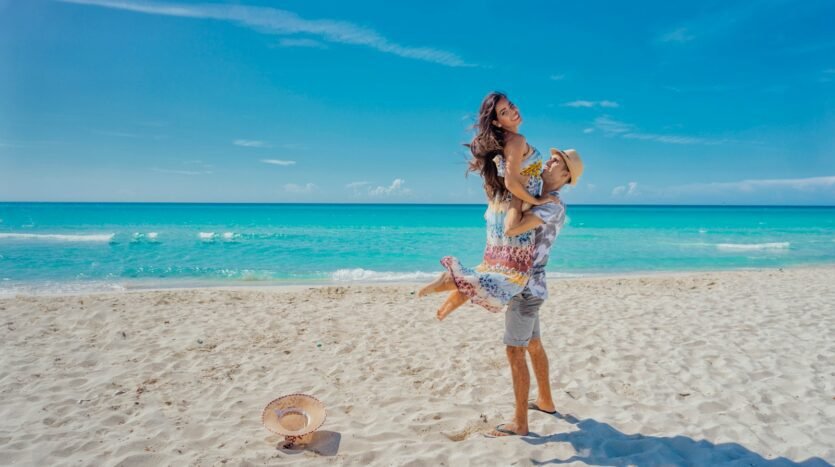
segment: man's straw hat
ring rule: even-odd
[[[325,408],[322,402],[311,396],[303,394],[290,394],[276,399],[267,404],[262,414],[262,423],[269,430],[277,434],[292,437],[300,437],[314,432],[324,423],[326,416]]]
[[[562,156],[571,175],[570,185],[576,185],[584,170],[582,161],[578,152],[573,149],[568,149],[564,151],[561,151],[555,148],[550,148],[550,152],[552,156],[559,154]]]

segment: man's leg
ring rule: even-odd
[[[535,403],[540,410],[547,412],[552,412],[556,409],[552,397],[549,376],[549,362],[545,351],[542,345],[540,336],[532,337],[527,349],[530,355],[533,369],[537,383],[538,389],[538,393]]]
[[[505,314],[506,326],[504,340],[508,361],[510,365],[514,392],[515,406],[513,421],[502,425],[490,434],[496,436],[508,435],[507,431],[524,436],[528,433],[527,403],[530,387],[530,377],[526,360],[526,349],[533,335],[538,316],[538,310],[543,301],[531,295],[527,290],[512,298]],[[499,428],[507,432],[502,433]]]
[[[515,412],[513,422],[509,424],[505,424],[504,428],[520,435],[525,435],[528,433],[527,404],[530,387],[530,377],[527,365],[525,347],[507,346],[506,351],[511,370],[512,380],[515,399]]]

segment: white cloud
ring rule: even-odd
[[[594,120],[595,127],[600,130],[608,137],[618,136],[623,138],[657,142],[669,144],[697,144],[714,145],[728,143],[733,141],[726,139],[711,139],[678,135],[667,135],[637,132],[634,125],[614,120],[606,116],[601,116]]]
[[[290,193],[297,194],[308,194],[312,192],[317,189],[316,185],[312,183],[308,183],[304,185],[290,184],[284,185],[285,191]]]
[[[237,139],[233,141],[233,144],[238,146],[247,147],[266,148],[271,146],[269,144],[262,141],[254,140]]]
[[[822,177],[817,177],[794,179],[775,179],[745,180],[734,182],[723,182],[705,183],[685,185],[668,188],[667,191],[688,192],[711,191],[724,191],[751,192],[761,189],[789,189],[799,191],[812,191],[820,189],[835,188],[835,176],[826,176]]]
[[[454,53],[428,47],[419,47],[405,46],[392,42],[375,31],[346,21],[327,19],[305,19],[290,11],[273,8],[238,5],[140,2],[133,0],[58,0],[62,2],[103,7],[148,14],[230,21],[264,33],[283,35],[308,34],[328,42],[369,47],[378,51],[408,58],[430,62],[453,67],[465,67],[472,66]]]
[[[589,134],[595,131],[594,128],[585,128],[583,131],[584,134]]]
[[[617,135],[631,131],[633,127],[632,125],[614,120],[606,116],[602,116],[595,119],[594,123],[596,128],[604,132],[608,136]]]
[[[598,101],[577,100],[562,104],[564,106],[578,108],[592,108],[597,107],[612,108],[616,108],[620,106],[617,102],[606,100]]]
[[[631,139],[646,140],[672,144],[719,144],[725,142],[721,140],[708,140],[701,138],[683,136],[669,135],[646,134],[642,133],[626,133],[622,135],[624,138]]]
[[[321,42],[312,39],[304,38],[297,39],[281,39],[278,44],[279,46],[284,47],[294,47],[317,48],[324,49],[328,47]]]
[[[691,33],[689,33],[688,28],[684,27],[679,28],[674,30],[661,36],[659,39],[662,42],[680,42],[678,43],[688,42],[694,39],[696,37]]]
[[[285,160],[269,159],[262,159],[261,162],[274,165],[285,166],[295,165],[296,161]]]
[[[772,17],[789,17],[796,14],[802,10],[804,15],[825,15],[828,11],[816,11],[828,2],[792,2],[784,0],[765,2],[722,2],[712,6],[705,5],[700,14],[685,20],[671,27],[657,37],[657,41],[664,44],[681,44],[696,41],[700,42],[724,40],[730,43],[729,35],[737,32],[746,30],[754,24],[762,21],[764,11],[768,11]],[[775,46],[785,41],[765,38],[762,45],[777,50]]]
[[[572,107],[576,107],[589,108],[594,107],[594,102],[590,101],[580,100],[575,100],[577,101],[567,102],[569,103],[564,103],[563,106]]]
[[[411,194],[411,189],[405,187],[405,180],[397,178],[388,186],[374,186],[370,183],[366,181],[359,181],[351,182],[345,185],[346,188],[352,190],[354,196],[366,196],[373,197],[396,196]]]
[[[556,81],[559,81],[564,79],[566,75],[564,74],[555,75],[557,74],[549,76],[549,79]]]
[[[784,204],[789,201],[817,204],[831,200],[835,193],[835,175],[819,177],[775,179],[752,179],[728,182],[707,182],[663,187],[641,186],[634,182],[616,187],[612,190],[612,197],[619,198],[639,197],[642,202],[666,203],[684,200],[690,203],[708,203],[731,204],[735,203],[744,204],[754,202],[758,204],[769,203]]]
[[[397,177],[388,187],[380,186],[369,190],[368,194],[372,196],[384,196],[403,195],[411,193],[410,189],[404,187],[406,181]]]
[[[632,196],[637,194],[637,190],[638,184],[635,182],[630,182],[625,186],[618,186],[614,188],[612,192],[612,196]]]

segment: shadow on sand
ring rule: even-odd
[[[770,467],[787,466],[817,467],[833,465],[820,458],[814,457],[798,463],[785,458],[766,459],[736,443],[714,444],[705,440],[697,441],[684,436],[664,437],[647,436],[639,434],[627,435],[607,424],[590,419],[579,420],[571,415],[557,412],[554,416],[574,425],[579,429],[575,431],[544,436],[532,433],[521,440],[533,445],[544,445],[548,443],[570,443],[578,454],[566,459],[530,460],[535,465],[581,462],[593,465],[618,466],[634,465],[641,466],[764,466]]]
[[[284,447],[283,439],[277,446],[278,450],[286,454],[298,454],[305,451],[313,452],[319,455],[328,457],[335,456],[338,452],[341,440],[341,433],[325,430],[321,430],[314,433],[313,438],[310,443],[289,448]]]

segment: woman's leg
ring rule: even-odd
[[[459,307],[468,301],[469,297],[457,290],[450,293],[447,299],[437,311],[436,316],[438,320],[442,320]]]
[[[418,296],[422,297],[432,293],[439,293],[445,291],[457,290],[457,288],[449,272],[444,272],[431,283],[425,286],[418,291]]]

